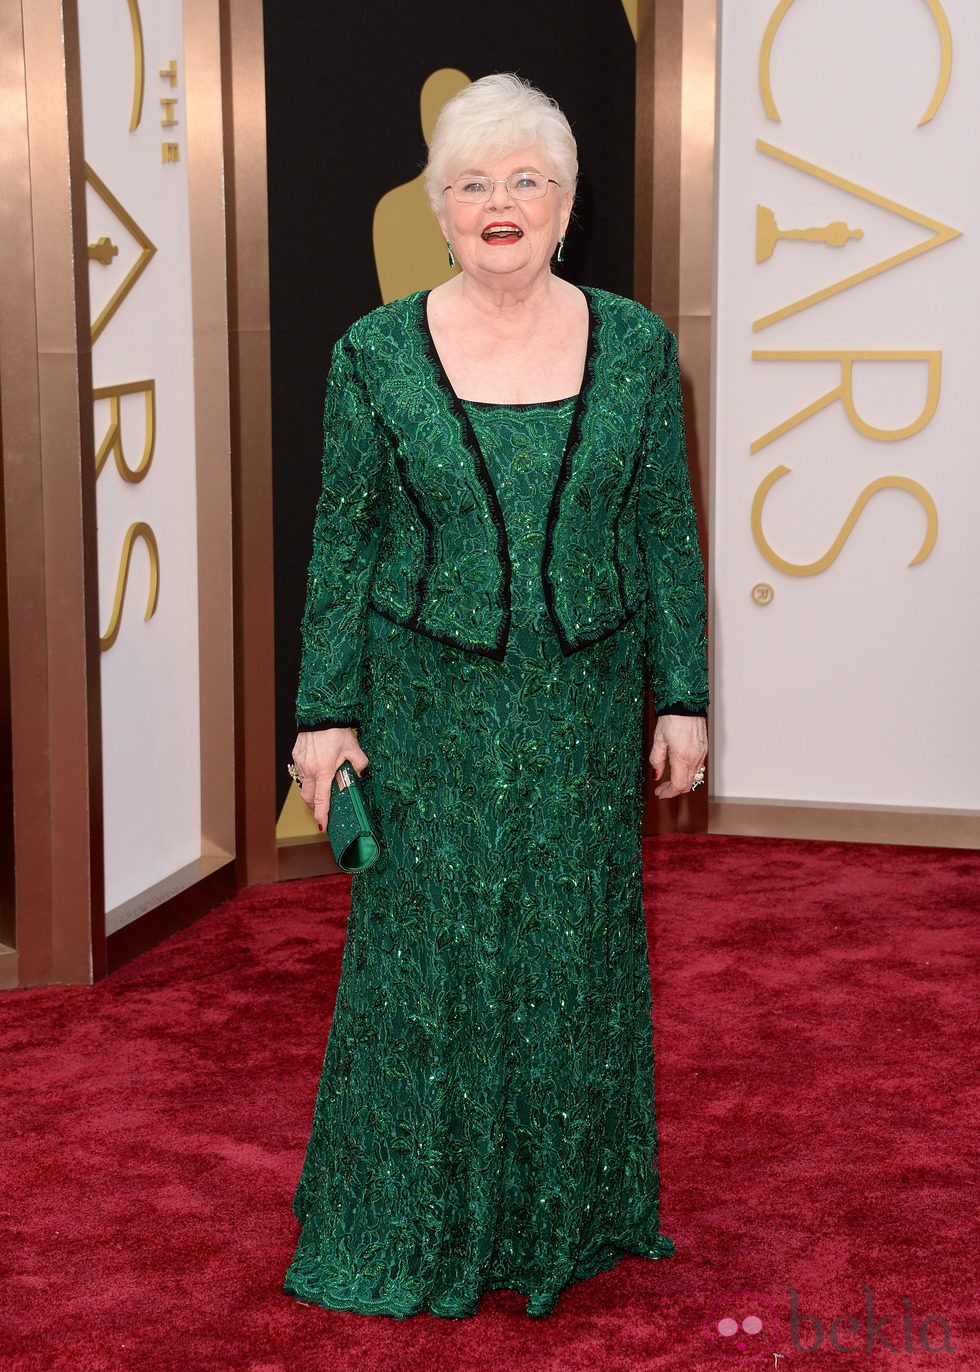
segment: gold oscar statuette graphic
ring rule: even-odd
[[[837,363],[840,371],[840,383],[750,444],[754,454],[839,400],[842,404],[852,427],[866,438],[889,442],[901,441],[922,431],[931,422],[937,411],[941,392],[942,352],[937,350],[914,351],[910,350],[758,350],[752,352],[752,361],[783,361]],[[860,415],[854,397],[854,367],[858,362],[899,363],[926,363],[928,376],[925,402],[916,418],[905,425],[889,428],[872,425]]]
[[[298,787],[290,784],[282,807],[277,818],[276,831],[277,842],[287,844],[306,841],[315,837],[321,837],[312,813],[303,800]]]
[[[124,481],[135,484],[143,480],[153,462],[156,423],[155,380],[147,380],[93,389],[93,401],[108,399],[110,403],[109,423],[96,454],[96,477],[98,477],[110,455],[114,456],[117,471]],[[143,394],[145,398],[145,416],[142,454],[135,467],[129,466],[124,453],[120,400],[122,396]]]
[[[637,39],[638,31],[638,0],[622,0],[623,7],[634,41]]]
[[[789,575],[801,577],[816,575],[827,570],[838,557],[866,505],[880,491],[888,489],[905,490],[921,503],[926,515],[926,531],[919,549],[908,565],[912,566],[926,560],[935,545],[938,528],[938,512],[932,496],[921,484],[909,478],[900,476],[883,476],[871,482],[861,491],[830,548],[823,556],[810,563],[794,563],[784,558],[773,549],[763,532],[762,517],[766,497],[775,483],[792,470],[781,464],[767,474],[760,483],[754,496],[751,513],[751,529],[757,548],[771,565]]]
[[[149,558],[149,581],[144,620],[151,619],[157,608],[159,589],[159,553],[155,536],[149,525],[143,522],[131,524],[124,537],[112,611],[107,629],[100,639],[100,648],[103,653],[109,651],[115,643],[120,629],[133,549],[137,540],[141,540],[146,547]]]
[[[940,71],[930,104],[919,121],[919,128],[934,119],[944,99],[951,79],[953,45],[950,24],[940,0],[924,0],[936,23],[940,38]],[[772,49],[778,30],[796,0],[779,0],[768,22],[761,45],[759,63],[759,88],[765,115],[774,122],[782,122],[772,93],[771,70]],[[889,8],[901,18],[901,7],[893,3]]]
[[[128,5],[131,23],[134,55],[134,89],[129,129],[130,133],[137,129],[141,120],[145,78],[145,59],[142,24],[138,0],[128,0]]]
[[[92,343],[96,341],[131,291],[156,252],[156,247],[92,168],[85,163],[85,176],[88,183],[135,243],[140,252],[122,280],[98,314],[92,324]],[[94,254],[90,245],[90,257]]]
[[[753,322],[753,330],[758,331],[768,327],[915,258],[960,236],[962,232],[927,216],[910,209],[894,201],[761,140],[756,141],[758,151],[823,182],[929,230],[930,237],[906,250],[895,254],[820,290],[813,292]]]
[[[420,289],[431,288],[449,279],[456,272],[449,267],[446,247],[425,195],[423,176],[418,177],[387,192],[377,203],[373,221],[373,243],[376,267],[382,301],[388,303]],[[437,117],[447,100],[470,84],[470,78],[457,69],[443,68],[434,72],[425,80],[420,95],[420,110],[423,135],[428,146]]]
[[[781,240],[797,240],[815,243],[822,243],[835,248],[843,247],[852,239],[863,238],[863,229],[851,228],[843,221],[836,221],[825,226],[802,229],[779,229],[774,212],[768,207],[757,204],[756,247],[756,262],[761,263],[769,260],[773,255],[777,243]]]
[[[109,266],[114,258],[118,255],[119,249],[108,236],[101,236],[96,243],[88,245],[88,256],[90,260],[96,261],[105,266]]]

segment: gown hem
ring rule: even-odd
[[[398,1302],[388,1298],[373,1299],[353,1296],[341,1288],[314,1292],[298,1280],[286,1279],[283,1289],[286,1294],[333,1311],[371,1315],[385,1315],[403,1320],[423,1312],[439,1318],[469,1318],[477,1313],[480,1297],[486,1291],[509,1290],[526,1297],[528,1304],[525,1312],[529,1318],[545,1316],[553,1310],[562,1292],[572,1285],[613,1269],[624,1257],[637,1256],[658,1260],[674,1256],[677,1252],[675,1244],[666,1234],[658,1233],[652,1245],[607,1245],[591,1260],[574,1270],[570,1276],[562,1279],[550,1290],[511,1280],[482,1280],[473,1300],[456,1302],[460,1308],[454,1309],[448,1299],[435,1297]]]

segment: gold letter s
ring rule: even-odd
[[[908,565],[922,562],[929,556],[936,541],[938,526],[938,515],[934,500],[922,485],[907,477],[886,476],[869,483],[859,495],[828,552],[814,562],[803,564],[792,563],[780,556],[766,540],[762,527],[762,511],[768,493],[775,482],[792,470],[781,464],[765,476],[757,489],[752,505],[751,524],[754,541],[762,554],[771,565],[792,576],[811,576],[825,571],[838,557],[865,506],[878,491],[889,488],[905,490],[919,500],[925,510],[927,522],[926,534],[918,551]]]
[[[100,639],[101,652],[109,652],[118,637],[134,543],[138,537],[144,541],[149,557],[149,582],[144,620],[149,620],[156,611],[159,588],[159,552],[155,536],[149,525],[143,522],[131,524],[124,537],[113,607],[106,632]]]

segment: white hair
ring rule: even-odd
[[[424,174],[426,193],[435,214],[442,210],[444,189],[456,173],[483,160],[506,155],[531,146],[539,146],[550,156],[560,185],[574,195],[578,168],[576,143],[567,119],[553,99],[513,73],[497,73],[480,78],[453,96],[444,106],[435,124]]]

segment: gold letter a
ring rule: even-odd
[[[757,140],[756,146],[759,151],[803,172],[915,223],[930,231],[931,237],[913,247],[881,261],[832,285],[796,301],[755,321],[753,325],[754,332],[763,329],[910,260],[961,235],[959,231],[845,179],[761,140]]]

